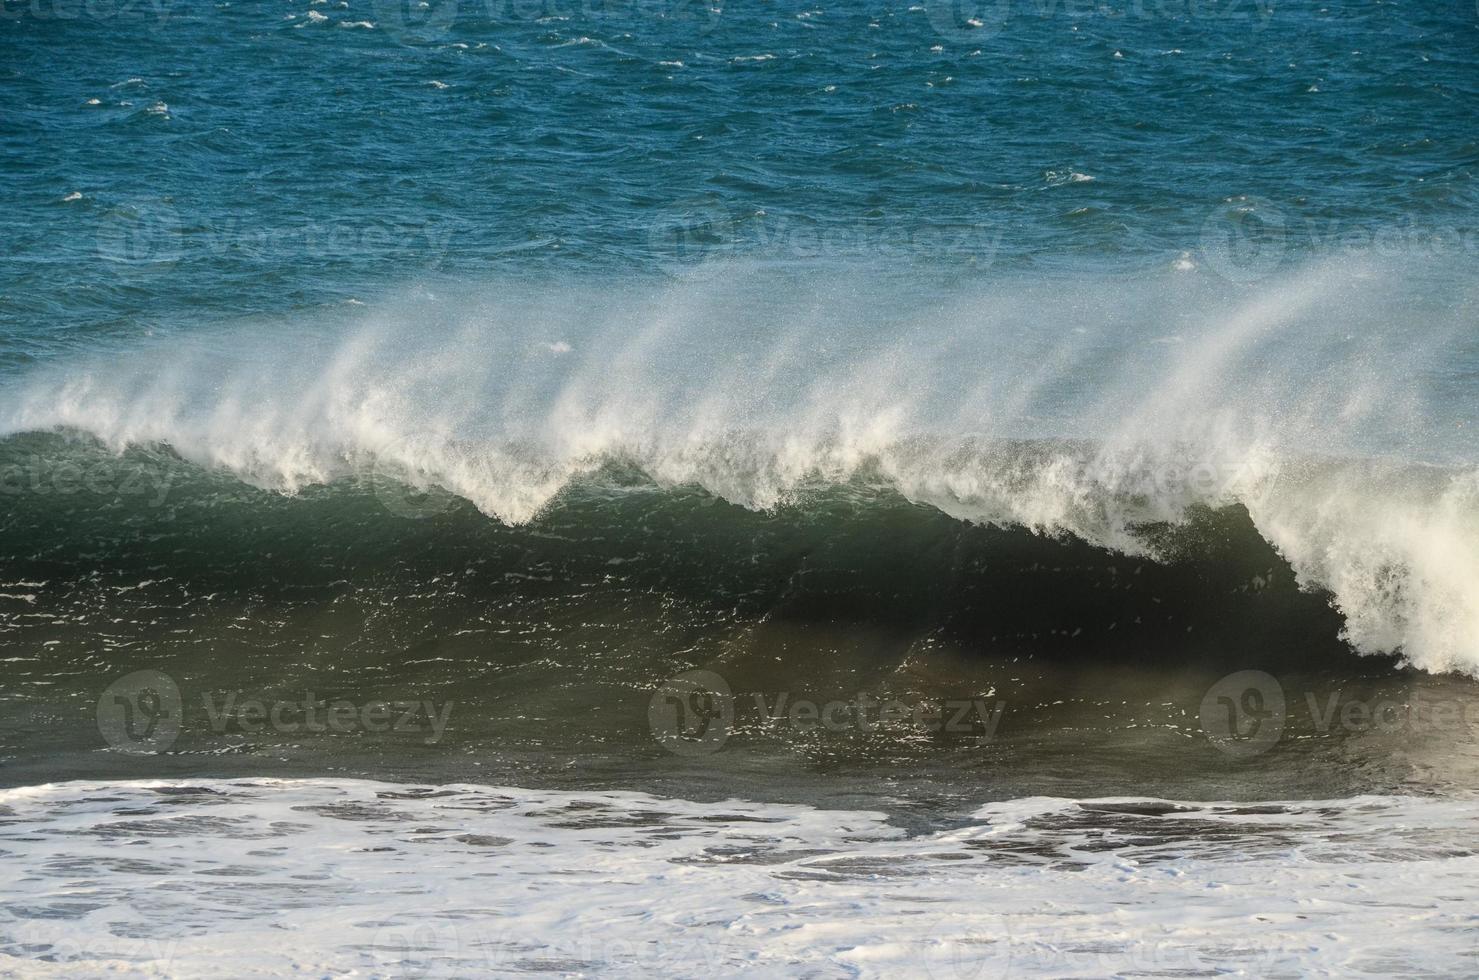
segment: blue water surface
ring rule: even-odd
[[[5,0],[0,21],[0,251],[0,362],[13,366],[112,337],[244,316],[312,313],[410,283],[504,277],[665,277],[734,256],[793,267],[836,261],[867,264],[901,276],[1077,275],[1193,264],[1239,281],[1257,280],[1309,252],[1364,250],[1473,266],[1479,159],[1479,14],[1471,3],[1172,0],[809,3],[796,0],[482,0],[188,3],[183,0]]]

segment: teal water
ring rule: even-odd
[[[1025,267],[1041,274],[1168,266],[1184,253],[1203,266],[1230,229],[1253,244],[1230,258],[1236,274],[1273,272],[1308,253],[1370,249],[1425,261],[1475,258],[1479,16],[1467,3],[1008,2],[841,5],[624,0],[313,4],[7,1],[0,24],[5,179],[0,237],[6,260],[3,358],[12,365],[106,337],[262,313],[306,313],[428,277],[662,275],[712,255],[869,261],[905,276],[942,271],[953,279]]]

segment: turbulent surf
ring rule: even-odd
[[[732,551],[733,535],[804,522],[860,564],[890,563],[860,540],[914,505],[970,525],[1026,529],[1054,542],[1070,537],[1107,553],[1164,559],[1219,545],[1258,558],[1250,589],[1283,573],[1300,588],[1326,596],[1341,616],[1339,635],[1356,653],[1390,653],[1428,671],[1479,671],[1479,474],[1465,417],[1452,413],[1453,357],[1471,343],[1459,315],[1416,317],[1393,269],[1349,263],[1306,267],[1278,282],[1242,291],[1181,271],[1124,283],[1006,281],[990,288],[902,297],[840,273],[820,290],[764,269],[731,269],[718,280],[622,289],[501,283],[475,292],[423,290],[337,322],[228,324],[29,371],[0,401],[11,530],[50,534],[47,491],[90,479],[123,490],[133,525],[196,508],[286,515],[270,494],[315,497],[302,507],[354,513],[356,493],[369,492],[382,512],[359,512],[362,534],[392,538],[405,521],[430,516],[475,525],[469,510],[532,535],[552,519],[575,520],[578,545],[598,554],[661,511],[677,523],[668,533],[720,566],[754,559]],[[912,523],[964,541],[974,535],[913,510]],[[1209,523],[1227,529],[1221,543],[1188,544]],[[1442,297],[1450,310],[1469,302],[1466,295]]]

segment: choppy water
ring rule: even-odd
[[[690,952],[709,969],[869,976],[924,961],[946,974],[1472,973],[1465,843],[1479,763],[1479,349],[1476,318],[1479,12],[1461,5],[919,3],[877,6],[486,2],[11,3],[0,6],[0,248],[0,778],[9,888],[0,890],[0,956],[18,970],[202,972],[222,954],[250,970],[684,972],[653,948]],[[376,882],[360,898],[284,908],[284,882]],[[1172,811],[1145,799],[1238,801]],[[547,883],[534,909],[517,900],[531,876]],[[295,953],[270,952],[278,929],[303,938]]]

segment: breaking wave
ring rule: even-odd
[[[931,292],[841,275],[800,280],[772,270],[738,266],[699,280],[660,284],[498,283],[476,292],[422,290],[353,314],[162,335],[97,357],[56,359],[15,378],[0,396],[0,458],[15,472],[27,432],[80,433],[112,452],[153,446],[252,486],[288,494],[365,476],[462,498],[507,525],[534,522],[573,485],[622,492],[612,472],[635,472],[657,488],[696,490],[755,511],[807,505],[821,492],[888,493],[966,521],[1076,537],[1100,549],[1157,558],[1165,543],[1145,529],[1183,523],[1197,510],[1237,508],[1308,589],[1324,591],[1344,619],[1343,638],[1360,653],[1395,652],[1423,670],[1479,673],[1479,460],[1469,428],[1477,355],[1461,327],[1474,293],[1412,296],[1398,270],[1348,263],[1310,266],[1250,289],[1186,271],[1121,281],[1004,281],[988,288]],[[387,520],[415,516],[414,507],[390,506]],[[10,476],[8,492],[28,492],[22,478]]]

